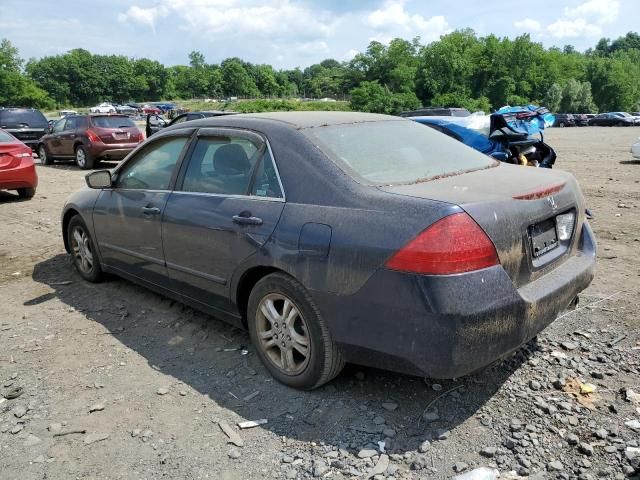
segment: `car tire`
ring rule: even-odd
[[[38,157],[40,158],[41,164],[46,165],[52,165],[53,163],[53,159],[50,155],[45,145],[41,143],[38,147]]]
[[[75,161],[78,167],[82,169],[90,169],[94,168],[95,164],[95,159],[86,149],[83,145],[77,145],[75,152]]]
[[[299,389],[311,390],[325,384],[339,374],[345,363],[342,355],[311,296],[301,284],[291,277],[282,273],[273,273],[257,282],[250,294],[247,312],[247,321],[250,336],[259,358],[275,379],[288,386]]]
[[[33,188],[18,188],[17,191],[20,198],[24,199],[28,199],[32,198],[35,194],[37,189]]]
[[[98,283],[103,279],[104,275],[100,264],[95,245],[83,220],[79,215],[75,215],[69,222],[67,229],[67,237],[73,265],[82,278],[93,283]]]
[[[565,123],[564,122],[560,122],[559,125],[560,128],[564,128],[565,127]]]

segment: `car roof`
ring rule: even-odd
[[[407,121],[406,119],[399,117],[378,114],[355,112],[319,111],[297,111],[295,112],[275,112],[244,114],[237,114],[233,115],[233,119],[251,118],[255,119],[270,120],[287,123],[297,128],[311,128],[325,126],[371,122],[386,121]]]

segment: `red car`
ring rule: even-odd
[[[159,108],[152,105],[146,104],[141,107],[141,109],[143,114],[148,115],[150,114],[155,115],[163,115],[164,112]]]
[[[0,189],[9,190],[16,190],[21,198],[30,198],[34,196],[38,182],[37,176],[32,154],[32,149],[20,141],[4,130],[0,130]]]
[[[52,164],[55,159],[74,159],[77,165],[83,169],[92,169],[101,160],[108,160],[117,161],[122,159],[140,143],[144,140],[144,136],[129,117],[122,115],[94,114],[96,115],[80,115],[68,116],[56,122],[52,127],[50,133],[41,138],[37,149],[38,155],[44,165]]]

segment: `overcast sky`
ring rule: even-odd
[[[115,54],[156,59],[167,65],[187,64],[190,50],[198,50],[204,53],[209,63],[218,63],[226,57],[237,56],[255,63],[268,63],[278,68],[305,67],[327,58],[347,61],[358,51],[363,51],[371,40],[387,41],[393,37],[412,38],[419,35],[423,42],[428,42],[451,30],[470,27],[482,36],[490,33],[512,37],[527,32],[547,46],[573,44],[579,51],[591,47],[602,37],[616,38],[631,30],[640,30],[640,0],[539,0],[531,1],[497,0],[324,0],[111,0],[96,2],[73,0],[0,0],[0,37],[5,37],[18,47],[23,58],[51,56],[80,46],[94,53]]]

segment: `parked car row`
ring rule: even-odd
[[[640,125],[640,116],[633,114],[633,115],[626,112],[608,112],[610,113],[592,114],[557,114],[554,126],[559,127],[584,126],[631,126]]]

